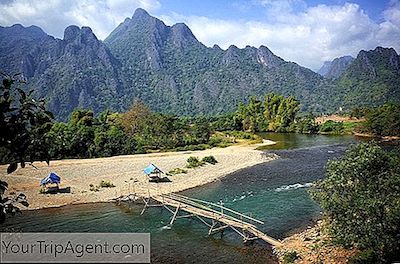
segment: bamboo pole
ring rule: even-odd
[[[222,231],[230,226],[228,225],[224,225],[217,228],[215,228],[211,231],[214,233],[219,232],[217,231]]]
[[[189,200],[194,200],[192,201],[204,203],[208,205],[213,205],[211,206],[219,207],[230,212],[238,215],[249,220],[262,224],[266,224],[262,221],[254,218],[240,213],[234,210],[211,202],[205,201],[199,199],[193,198],[171,193],[170,195],[181,197],[183,197]]]
[[[176,199],[172,198],[167,198],[170,199],[172,200],[170,201],[179,201],[187,204],[193,207],[193,209],[206,211],[210,213],[211,213],[213,218],[226,218],[231,220],[234,221],[240,222],[240,220],[228,215],[221,215],[221,213],[220,212],[213,209],[189,200],[187,200],[183,198]],[[244,224],[248,224],[250,223],[246,223]]]
[[[177,216],[178,212],[180,208],[180,203],[176,208],[176,210],[172,218],[171,217],[170,225],[172,225],[175,220],[175,219]]]
[[[179,196],[175,198],[171,197],[170,199],[173,200],[177,200],[183,202],[184,202],[200,209],[202,209],[218,215],[218,216],[228,218],[235,221],[239,222],[243,224],[250,225],[249,223],[245,222],[234,217],[226,214],[221,214],[221,212],[215,210],[210,207],[203,205],[193,201],[190,199],[184,196],[180,196],[179,194]],[[246,217],[247,218],[246,216],[239,213],[233,210],[231,211],[235,212],[237,215]],[[254,221],[260,223],[264,223],[259,220],[255,219],[251,219]],[[232,209],[226,208],[224,208],[228,211],[230,211]]]
[[[205,220],[200,217],[201,216],[196,215],[197,218],[206,225],[206,226],[211,227],[211,225],[205,221]]]
[[[268,236],[260,231],[253,225],[238,219],[229,215],[224,214],[209,207],[194,201],[187,197],[180,195],[170,194],[168,195],[155,196],[153,199],[159,202],[163,202],[161,206],[168,208],[171,213],[173,213],[173,217],[171,219],[170,226],[177,219],[191,216],[192,215],[198,218],[203,223],[210,228],[208,233],[210,234],[217,231],[222,230],[221,235],[223,230],[229,227],[242,236],[244,242],[257,239],[261,239],[273,245],[281,245],[281,242],[273,238]],[[178,212],[180,209],[185,211],[190,214],[178,218]],[[145,205],[143,211],[146,207],[150,207],[149,202],[144,199]],[[207,223],[202,217],[212,220],[212,224]],[[176,208],[175,212],[166,206],[168,205]],[[242,216],[239,218],[248,217],[233,210],[231,210]],[[215,227],[219,222],[220,227],[216,228]],[[226,225],[222,227],[222,223]],[[255,237],[250,237],[251,234]],[[194,199],[200,201],[199,199]],[[238,229],[242,231],[241,233]]]

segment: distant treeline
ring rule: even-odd
[[[260,100],[255,97],[251,98],[248,104],[240,103],[235,112],[216,117],[211,117],[210,120],[213,128],[219,131],[238,130],[254,133],[259,132],[290,132],[308,134],[315,134],[319,133],[326,134],[339,134],[352,133],[353,131],[371,134],[377,136],[400,136],[400,105],[388,103],[376,108],[356,108],[346,115],[359,119],[364,118],[365,122],[338,122],[330,120],[320,124],[316,123],[316,117],[311,113],[303,113],[299,112],[299,108],[300,102],[290,96],[286,97],[272,93],[265,95],[264,100]]]
[[[48,154],[48,159],[79,158],[99,157],[170,150],[198,150],[218,146],[227,146],[239,139],[254,140],[258,138],[253,133],[271,131],[275,132],[318,133],[328,133],[341,134],[345,129],[345,124],[339,122],[329,121],[322,124],[317,124],[314,115],[299,113],[300,102],[291,96],[287,97],[269,92],[262,100],[252,96],[248,104],[240,103],[234,112],[218,116],[182,117],[154,112],[150,108],[140,101],[135,101],[126,113],[113,113],[105,110],[96,117],[91,109],[77,109],[71,114],[68,123],[56,122],[46,117],[36,121],[34,129],[30,129],[30,135],[20,133],[31,139],[23,141],[30,142],[29,146],[22,146],[25,152],[22,156],[29,157],[29,160],[42,159],[42,153]],[[360,130],[378,135],[400,135],[400,113],[398,105],[385,105],[375,109],[354,109],[352,115],[358,117],[366,117],[366,122]],[[0,160],[3,164],[24,158],[11,155],[10,148],[0,148]],[[20,140],[14,139],[9,142]]]
[[[46,119],[37,124],[30,137],[37,142],[26,150],[25,156],[30,156],[29,160],[35,159],[37,149],[44,153],[48,153],[50,159],[102,157],[107,156],[141,153],[164,150],[198,150],[218,146],[226,146],[235,142],[239,139],[256,140],[255,132],[270,131],[288,132],[292,131],[307,132],[312,130],[315,125],[313,117],[303,118],[313,124],[309,126],[296,117],[299,110],[299,102],[292,97],[287,98],[274,94],[267,94],[263,102],[253,96],[247,105],[241,103],[235,112],[220,116],[202,117],[180,117],[173,115],[159,113],[151,111],[148,106],[139,101],[134,102],[128,111],[124,113],[114,113],[107,111],[95,116],[92,110],[84,109],[75,109],[71,114],[68,122],[56,122]],[[5,149],[0,149],[0,158],[2,163],[12,162],[15,158]]]
[[[269,92],[262,101],[253,96],[247,104],[240,103],[236,111],[232,113],[210,118],[211,126],[219,131],[237,130],[241,131],[245,131],[253,133],[262,132],[287,132],[309,134],[325,133],[326,134],[344,134],[347,130],[346,124],[341,122],[329,121],[322,124],[316,123],[316,117],[311,113],[303,113],[299,112],[300,107],[300,102],[295,99],[291,96],[287,97]]]
[[[101,113],[96,117],[92,110],[82,109],[77,109],[71,114],[68,122],[54,122],[44,136],[45,145],[49,148],[50,159],[99,157],[170,150],[199,150],[217,146],[227,146],[240,139],[254,140],[258,137],[252,134],[256,132],[269,131],[289,132],[298,130],[301,125],[301,132],[312,128],[306,127],[297,116],[299,109],[299,102],[292,97],[287,98],[274,94],[266,94],[264,102],[252,97],[248,105],[240,104],[235,112],[221,116],[201,117],[182,117],[154,112],[142,102],[136,100],[126,113],[114,113],[107,111]],[[313,122],[313,117],[309,117],[308,121]]]
[[[119,155],[149,152],[155,150],[159,150],[176,149],[191,146],[195,146],[209,143],[210,139],[211,131],[208,123],[200,118],[193,120],[153,112],[146,106],[139,102],[135,102],[132,106],[130,110],[122,114],[117,113],[103,112],[96,118],[91,110],[77,109],[72,113],[68,123],[56,122],[46,134],[45,137],[50,150],[50,156],[54,159],[59,159],[67,157],[76,157],[81,158]]]
[[[71,114],[68,122],[55,122],[50,119],[46,119],[36,125],[35,129],[30,129],[30,134],[26,141],[32,143],[25,148],[23,155],[29,160],[37,160],[43,152],[47,155],[46,160],[70,158],[85,158],[132,154],[171,150],[177,151],[182,150],[200,150],[215,147],[224,147],[230,145],[238,139],[254,140],[258,137],[250,133],[238,131],[228,131],[220,134],[212,127],[208,118],[202,117],[190,118],[153,112],[144,104],[137,100],[126,113],[114,113],[107,111],[102,112],[96,117],[91,109],[75,109]],[[13,155],[9,148],[0,148],[0,163],[10,163],[24,158]]]

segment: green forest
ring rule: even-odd
[[[5,141],[0,148],[1,162],[5,163],[70,158],[83,158],[100,157],[171,150],[175,151],[186,150],[199,150],[217,146],[225,147],[241,139],[250,140],[261,140],[256,136],[256,132],[288,132],[312,134],[318,133],[327,134],[342,134],[346,132],[346,125],[341,122],[328,121],[322,124],[317,124],[312,113],[307,114],[300,112],[300,102],[291,96],[287,97],[273,93],[268,93],[262,99],[252,96],[247,104],[239,103],[235,111],[224,115],[214,116],[181,117],[174,115],[155,112],[143,103],[135,100],[125,114],[106,111],[96,114],[90,109],[75,109],[70,115],[68,122],[56,122],[51,113],[45,110],[45,102],[40,100],[40,107],[28,110],[35,105],[29,94],[15,85],[15,80],[3,79],[3,88],[7,91],[2,94],[3,112],[2,127],[8,128],[10,132],[3,130]],[[369,133],[379,136],[387,136],[400,135],[400,105],[386,104],[381,107],[371,109],[365,108],[353,110],[350,114],[358,118],[362,117],[367,120],[354,129],[364,133]],[[15,115],[18,104],[21,109],[19,114],[26,116],[33,123],[29,125],[28,133],[17,133],[19,128],[27,125],[18,121],[22,118]],[[7,144],[16,141],[26,141],[31,142],[17,151]]]

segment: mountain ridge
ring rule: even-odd
[[[346,56],[338,57],[331,61],[324,62],[323,66],[319,69],[317,73],[318,73],[326,78],[332,79],[336,79],[340,77],[347,69],[353,61],[355,59],[351,56]]]
[[[7,34],[12,38],[0,38],[1,68],[11,73],[21,71],[28,79],[31,88],[35,88],[37,95],[46,97],[50,108],[60,120],[65,120],[74,107],[83,107],[92,108],[96,113],[105,109],[120,111],[126,110],[135,98],[143,101],[156,111],[181,115],[218,114],[233,110],[240,101],[247,101],[251,95],[262,96],[266,93],[271,92],[295,96],[302,104],[303,111],[325,112],[335,111],[341,107],[353,107],[360,104],[347,96],[346,92],[359,100],[360,96],[352,94],[349,83],[349,78],[354,87],[359,74],[366,74],[366,78],[371,78],[378,72],[374,66],[395,68],[399,66],[397,51],[386,52],[386,48],[377,49],[374,54],[390,61],[388,65],[382,64],[369,53],[362,53],[336,73],[335,78],[324,78],[320,75],[295,63],[284,60],[262,45],[258,48],[249,46],[241,49],[233,45],[224,51],[217,45],[208,47],[199,42],[184,22],[168,26],[142,9],[137,9],[131,18],[127,18],[114,29],[104,41],[99,41],[89,27],[70,26],[65,29],[63,39],[57,39],[48,35],[38,27],[25,28],[20,25],[9,27],[0,27],[0,36]],[[369,89],[364,86],[356,90],[362,97],[371,97]],[[399,101],[397,90],[391,88],[391,83],[385,83],[385,89],[395,94],[394,101]],[[387,96],[381,93],[380,97],[367,103],[372,104],[386,100]],[[398,76],[398,72],[391,71],[393,76]],[[15,52],[9,52],[15,45]]]

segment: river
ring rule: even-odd
[[[309,197],[307,192],[313,181],[323,178],[326,161],[342,156],[349,144],[357,142],[353,136],[312,136],[293,134],[268,133],[261,136],[278,142],[275,146],[270,146],[264,150],[280,155],[280,159],[243,169],[229,175],[216,182],[185,191],[181,194],[214,202],[223,202],[225,206],[250,215],[265,222],[265,225],[258,225],[259,229],[276,238],[282,238],[311,224],[320,214],[320,208]],[[133,204],[117,205],[109,203],[98,203],[96,204],[76,205],[25,212],[21,215],[11,218],[1,227],[0,231],[49,232],[151,232],[151,255],[152,263],[276,263],[276,259],[269,248],[264,243],[254,243],[250,245],[243,245],[239,236],[233,232],[225,232],[222,240],[220,235],[207,236],[207,228],[196,220],[178,219],[170,229],[167,225],[171,216],[169,212],[156,208],[149,209],[140,217],[141,205]]]

